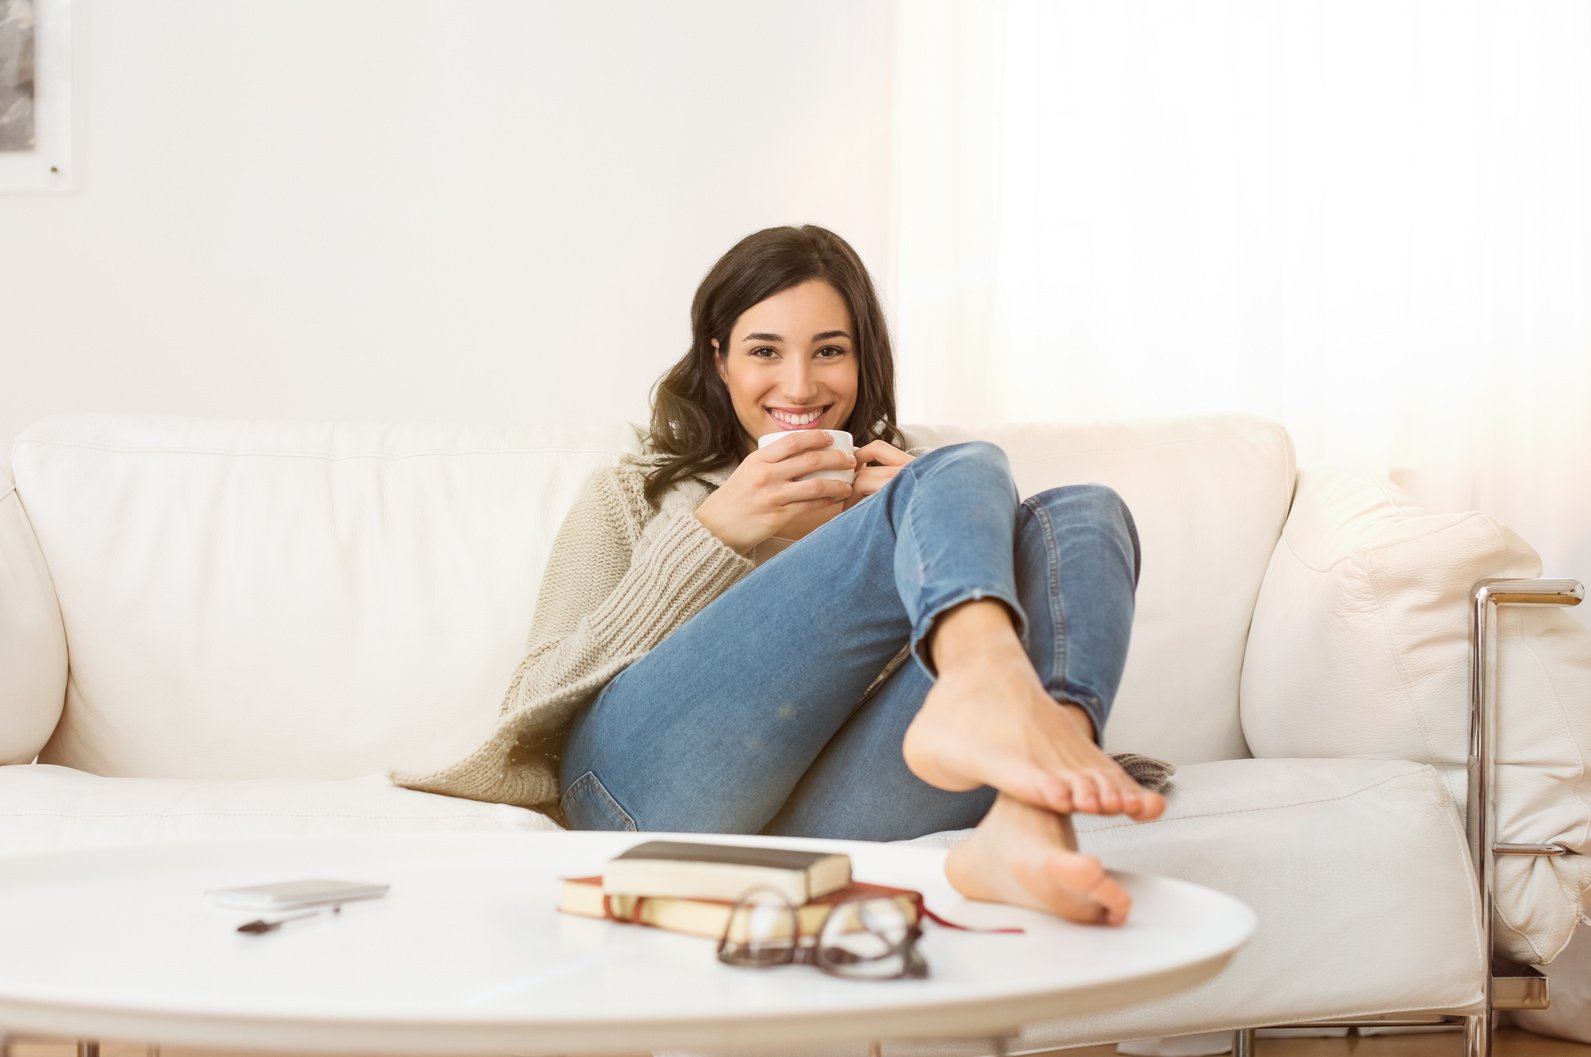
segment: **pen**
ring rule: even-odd
[[[333,906],[314,909],[268,921],[262,918],[247,922],[237,927],[237,931],[241,933],[260,934],[278,929],[285,923],[310,917],[329,912],[338,915],[341,911],[341,905]]]

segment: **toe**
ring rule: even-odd
[[[1130,815],[1137,821],[1147,821],[1160,817],[1165,811],[1165,798],[1160,794],[1145,790],[1138,794],[1139,808]]]
[[[1102,771],[1090,773],[1096,787],[1101,814],[1113,814],[1120,813],[1123,809],[1123,801],[1120,793],[1108,774]]]
[[[1100,811],[1099,797],[1096,784],[1086,775],[1074,772],[1069,778],[1073,804],[1075,805],[1075,810],[1090,813],[1096,813]]]
[[[1058,776],[1040,771],[1037,780],[1039,798],[1035,803],[1061,814],[1068,814],[1076,810],[1070,785]]]
[[[1084,855],[1056,855],[1044,862],[1042,897],[1052,911],[1072,922],[1087,924],[1117,924],[1125,919],[1126,908],[1120,903],[1125,894],[1097,860]]]
[[[1132,903],[1130,895],[1116,880],[1107,874],[1101,881],[1086,892],[1086,896],[1097,903],[1105,909],[1105,919],[1108,924],[1118,925],[1124,923],[1129,915]]]

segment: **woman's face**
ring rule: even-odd
[[[757,437],[773,432],[818,429],[846,429],[857,400],[858,372],[853,322],[843,297],[832,285],[815,278],[785,290],[747,309],[733,324],[728,349],[713,340],[718,371],[729,392],[736,415],[747,439],[747,451],[755,450]]]

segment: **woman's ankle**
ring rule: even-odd
[[[966,664],[984,662],[1015,651],[1026,657],[1016,630],[1015,618],[1005,603],[994,599],[977,599],[959,604],[938,616],[930,633],[927,649],[937,672],[944,672]]]
[[[1098,733],[1095,729],[1092,716],[1082,705],[1069,701],[1059,701],[1064,713],[1073,720],[1082,734],[1095,744],[1099,743]]]

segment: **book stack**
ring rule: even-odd
[[[913,924],[922,914],[922,896],[917,891],[854,881],[846,854],[787,849],[651,840],[630,849],[609,861],[602,875],[563,879],[559,910],[565,913],[653,927],[715,939],[725,935],[738,900],[752,889],[773,889],[794,909],[800,935],[815,935],[832,905],[861,894],[895,899]]]

